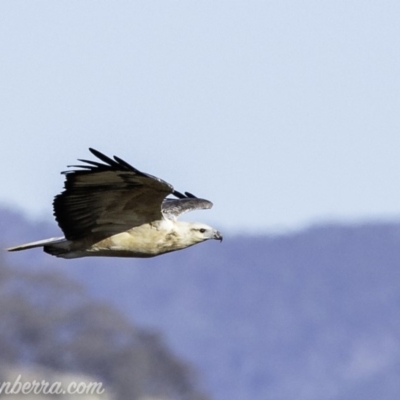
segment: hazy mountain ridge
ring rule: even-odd
[[[138,322],[162,330],[174,350],[194,363],[200,370],[216,399],[318,399],[322,398],[340,400],[397,399],[400,388],[398,377],[400,370],[400,321],[398,317],[400,302],[400,224],[373,224],[354,226],[333,225],[313,227],[304,231],[281,236],[227,237],[222,244],[206,243],[187,250],[148,260],[86,259],[76,261],[52,260],[52,265],[60,265],[86,285],[93,294],[112,302]],[[35,250],[35,257],[48,263],[51,258]],[[0,240],[12,245],[4,235]],[[20,256],[13,254],[13,260],[17,263]],[[39,231],[32,240],[42,238]]]

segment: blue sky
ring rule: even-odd
[[[52,218],[52,197],[61,190],[63,178],[59,173],[79,158],[87,158],[89,145],[111,155],[116,154],[140,169],[165,179],[181,191],[189,191],[214,201],[214,209],[191,216],[232,232],[271,231],[300,228],[309,224],[328,220],[357,221],[372,219],[398,220],[400,215],[400,3],[396,1],[151,1],[32,1],[4,0],[0,3],[0,125],[2,141],[0,165],[1,203],[16,206],[34,217]]]

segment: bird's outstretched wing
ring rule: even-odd
[[[164,215],[168,218],[172,219],[176,219],[180,215],[187,212],[195,210],[210,209],[213,205],[213,203],[207,200],[199,198],[188,192],[185,192],[185,194],[175,191],[172,193],[179,199],[174,199],[168,198],[163,201],[162,206],[162,211]]]
[[[80,168],[64,172],[66,178],[63,192],[55,197],[53,204],[55,217],[66,238],[71,240],[83,238],[92,235],[99,238],[103,238],[116,233],[125,231],[133,227],[162,219],[163,215],[161,205],[166,196],[174,193],[173,187],[165,181],[140,171],[118,157],[110,158],[96,150],[90,148],[91,153],[103,162],[79,160],[87,165],[74,165],[69,167]]]

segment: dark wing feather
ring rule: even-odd
[[[66,171],[65,189],[62,193],[56,196],[53,203],[55,218],[67,239],[79,239],[93,235],[97,238],[106,237],[142,224],[162,219],[161,205],[166,196],[173,193],[174,189],[171,185],[160,179],[142,172],[131,166],[126,162],[117,157],[112,159],[93,149],[88,149],[103,162],[79,160],[89,165],[73,166],[84,169]]]
[[[177,199],[165,199],[162,204],[162,211],[165,216],[172,219],[176,218],[180,215],[187,212],[195,210],[210,209],[213,205],[213,203],[207,200],[198,198],[194,196],[189,193],[185,192],[188,197],[180,197]]]

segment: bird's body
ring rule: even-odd
[[[89,150],[106,164],[90,161],[80,160],[90,165],[78,166],[84,170],[74,170],[66,172],[65,191],[54,198],[54,215],[66,237],[46,239],[7,249],[13,252],[42,246],[46,253],[64,258],[76,258],[90,256],[135,257],[151,257],[186,248],[209,239],[223,240],[220,232],[204,224],[176,220],[179,215],[190,210],[211,208],[212,203],[207,200],[197,198],[189,193],[182,194],[174,190],[172,186],[157,178],[139,171],[117,157],[111,159],[96,150]],[[176,199],[165,197],[170,194],[175,195]]]
[[[65,258],[76,258],[88,256],[134,257],[141,258],[147,258],[173,251],[180,250],[193,245],[197,243],[188,232],[191,229],[192,223],[181,221],[164,220],[153,224],[144,224],[124,232],[118,233],[93,243],[93,241],[90,237],[81,239],[74,241],[58,238],[44,245],[44,251],[50,254]]]

